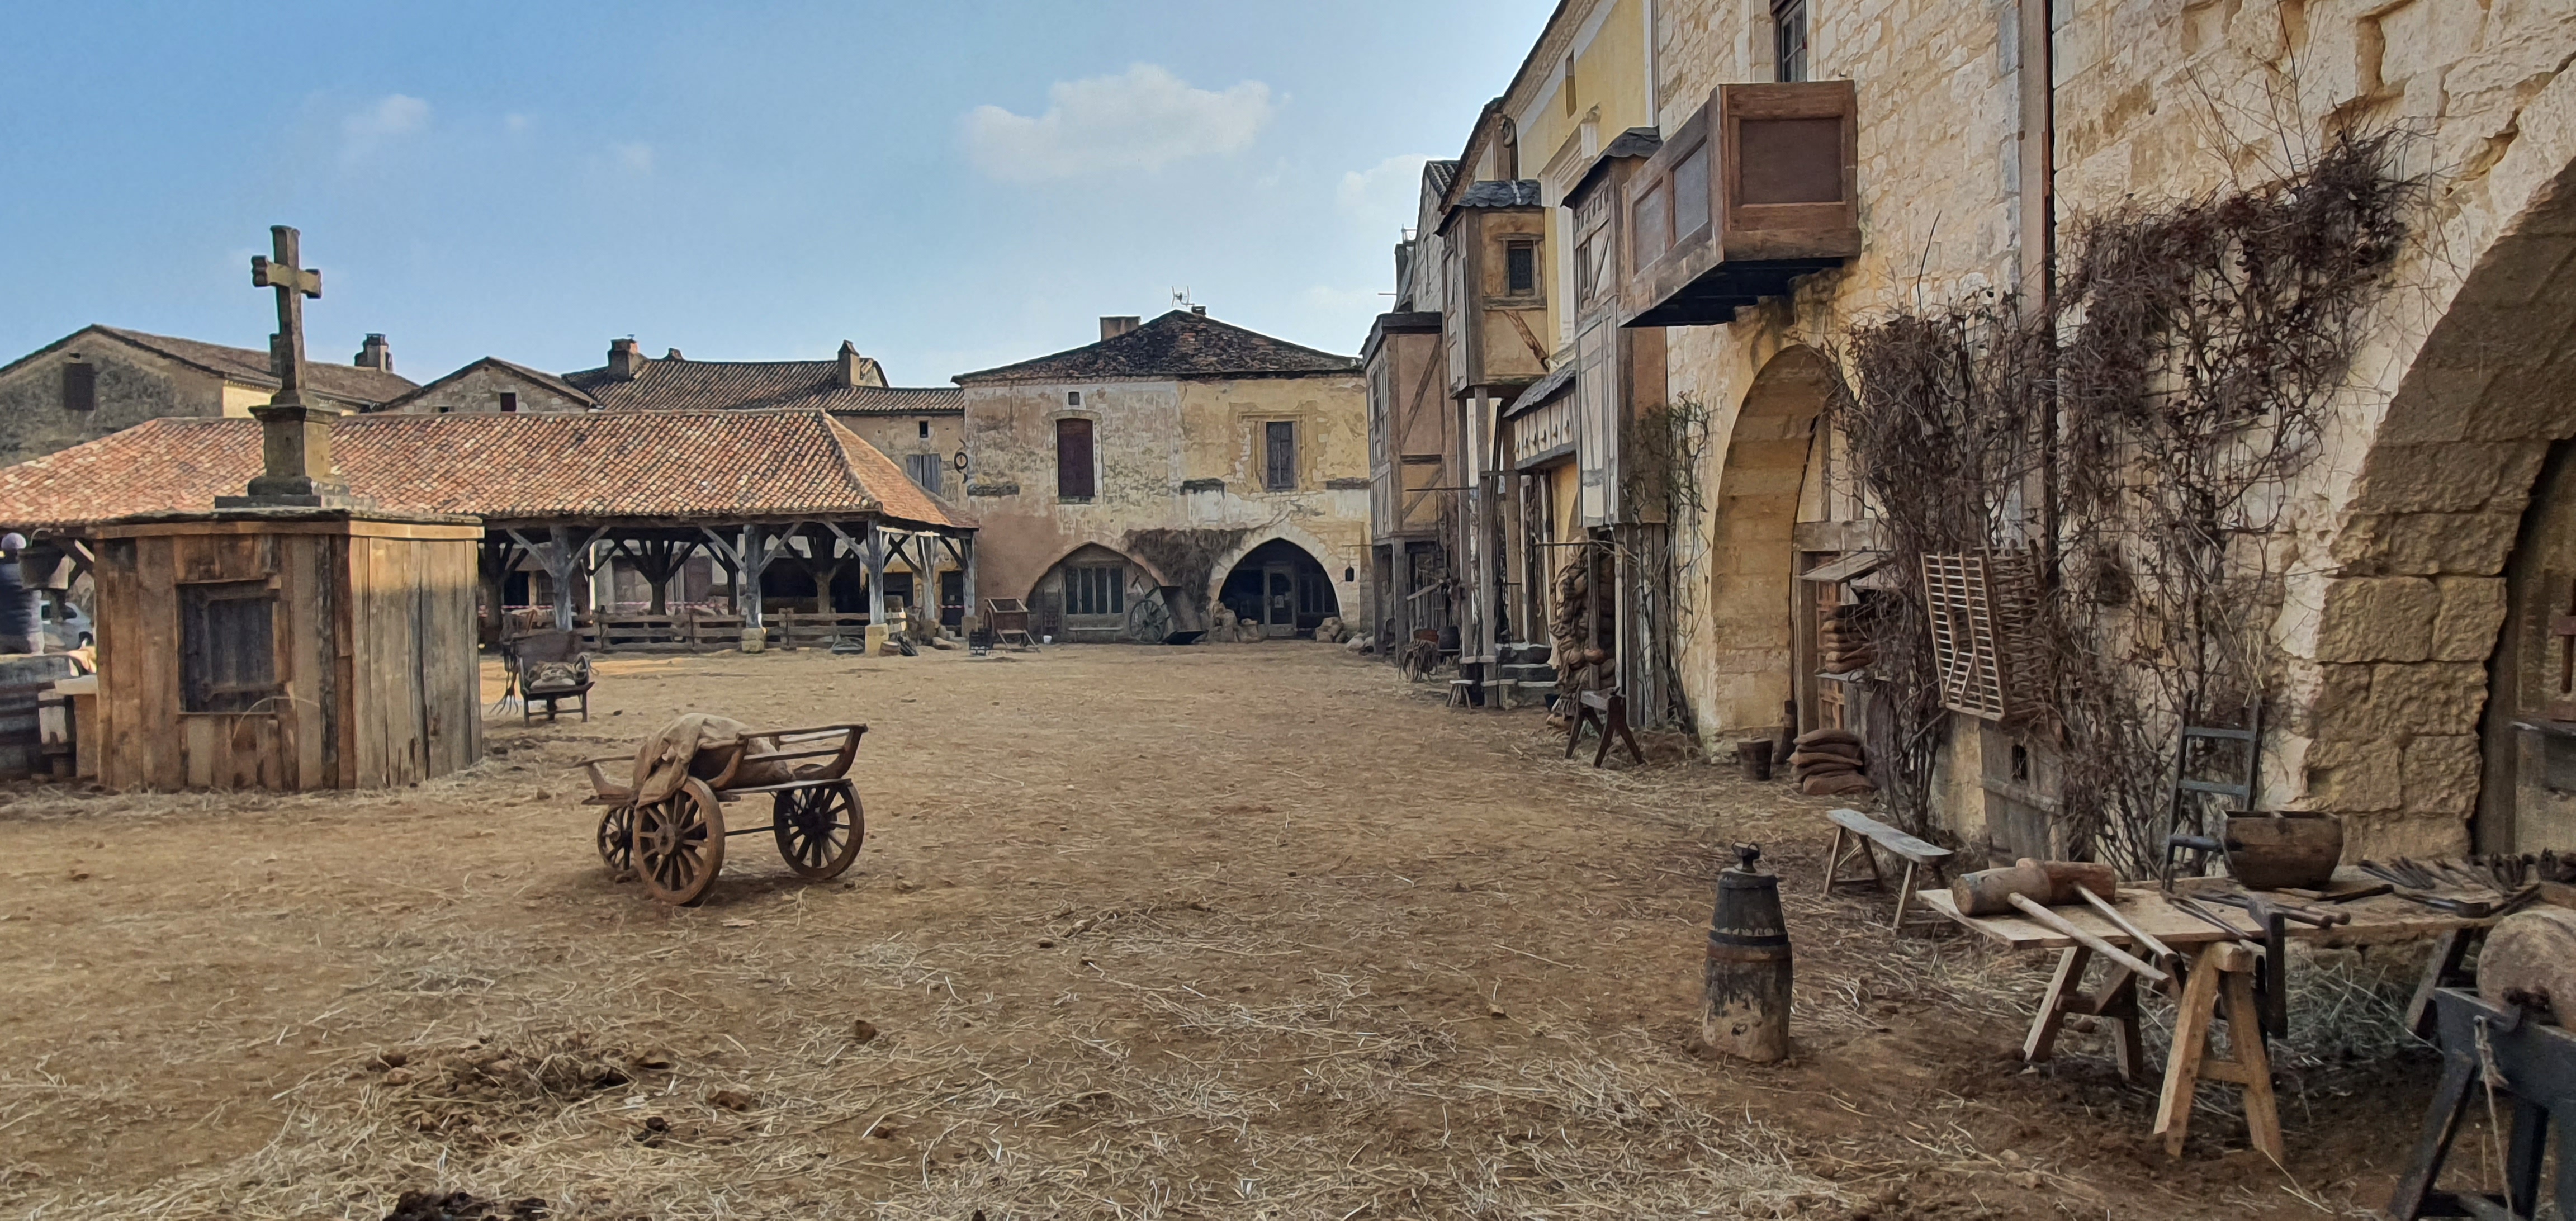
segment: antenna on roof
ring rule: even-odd
[[[1190,299],[1190,289],[1186,286],[1180,286],[1172,289],[1171,293],[1173,308],[1178,309],[1188,308],[1192,303]]]

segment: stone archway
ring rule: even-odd
[[[1736,416],[1714,492],[1715,507],[1709,554],[1710,587],[1706,645],[1712,673],[1708,719],[1718,729],[1776,724],[1791,690],[1795,526],[1813,429],[1826,406],[1835,374],[1829,362],[1811,347],[1786,348],[1762,367]]]
[[[2398,381],[2352,479],[2326,494],[2342,501],[2325,571],[2303,590],[2294,581],[2285,637],[2310,645],[2306,666],[2294,667],[2293,720],[2282,737],[2281,762],[2308,807],[2349,815],[2347,856],[2452,854],[2468,849],[2483,787],[2492,813],[2498,782],[2510,783],[2512,762],[2485,748],[2510,741],[2513,709],[2488,708],[2490,669],[2507,611],[2506,569],[2550,446],[2576,431],[2576,236],[2576,171],[2568,165],[2569,131],[2538,133],[2526,125],[2515,154],[2488,175],[2483,202],[2499,204],[2505,184],[2524,182],[2523,206],[2454,216],[2443,235],[2456,244],[2496,215],[2510,218],[2469,268]],[[2314,608],[2312,638],[2298,640],[2302,605]],[[2518,847],[2489,828],[2484,846],[2501,851]],[[2555,166],[2516,165],[2515,158],[2552,158]]]
[[[1217,577],[1213,605],[1222,605],[1234,614],[1238,622],[1263,623],[1268,638],[1310,635],[1323,620],[1340,616],[1342,604],[1333,575],[1319,555],[1285,538],[1273,538],[1247,549]]]
[[[1340,606],[1356,608],[1362,605],[1357,579],[1357,567],[1365,557],[1347,554],[1291,522],[1278,522],[1251,530],[1216,557],[1209,567],[1205,594],[1209,608],[1219,605],[1228,575],[1256,549],[1279,540],[1292,545],[1314,559],[1334,583],[1334,595]]]

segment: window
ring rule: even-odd
[[[1531,294],[1537,291],[1536,280],[1535,241],[1513,241],[1507,243],[1505,252],[1507,292],[1513,295]]]
[[[1057,421],[1057,440],[1058,494],[1060,500],[1089,501],[1095,494],[1095,479],[1093,422],[1087,419],[1069,418]]]
[[[917,421],[917,437],[921,439],[928,439],[931,434],[930,423],[927,419]]]
[[[1296,488],[1296,459],[1295,426],[1292,421],[1271,421],[1264,424],[1265,447],[1264,488],[1270,491],[1287,491]]]
[[[1082,407],[1082,397],[1079,391],[1069,391],[1066,395],[1066,406],[1071,407]]]
[[[1775,41],[1775,80],[1782,82],[1808,81],[1808,59],[1809,53],[1807,0],[1773,0],[1773,14]]]
[[[1561,68],[1561,92],[1563,96],[1563,113],[1569,117],[1576,113],[1578,103],[1575,82],[1575,57],[1570,54],[1564,57]]]
[[[246,712],[275,694],[274,627],[275,595],[265,581],[181,584],[183,712]]]
[[[96,407],[96,366],[75,362],[63,366],[63,401],[66,409],[74,411],[93,411]]]
[[[918,453],[905,456],[906,473],[912,481],[925,490],[935,495],[941,494],[943,480],[944,464],[940,455],[933,453]]]
[[[1064,591],[1064,613],[1068,615],[1124,615],[1124,565],[1104,565],[1066,568]]]
[[[505,392],[499,393],[499,411],[506,413],[516,413],[519,409],[519,397],[517,392]]]

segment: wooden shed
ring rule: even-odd
[[[98,591],[100,782],[111,789],[342,789],[402,786],[467,768],[481,754],[475,597],[482,524],[474,518],[358,509],[295,507],[140,515],[103,522],[91,529]]]

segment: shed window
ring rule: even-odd
[[[519,409],[519,395],[515,392],[505,392],[499,392],[499,410],[506,413],[516,413]]]
[[[93,411],[96,407],[96,365],[75,362],[63,365],[63,401],[66,409],[74,411]]]
[[[1528,241],[1513,241],[1506,245],[1506,267],[1507,291],[1515,296],[1537,292],[1536,279],[1535,243]]]
[[[1295,426],[1292,421],[1269,421],[1264,424],[1265,453],[1264,470],[1264,488],[1270,491],[1287,491],[1296,488],[1296,456]]]
[[[181,585],[183,712],[245,712],[275,694],[274,627],[275,594],[263,580]]]
[[[1801,82],[1809,79],[1808,0],[1772,0],[1775,41],[1775,80],[1782,82]]]
[[[1087,419],[1071,418],[1057,421],[1058,497],[1063,500],[1090,500],[1095,494],[1094,442],[1093,422]]]
[[[1066,615],[1124,615],[1124,565],[1069,567],[1065,573],[1064,605]]]

